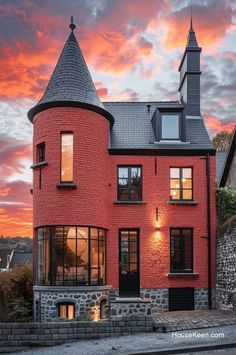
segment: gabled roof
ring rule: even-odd
[[[210,150],[215,151],[205,127],[203,119],[200,116],[198,119],[194,118],[187,118],[186,123],[186,133],[187,143],[156,143],[152,126],[151,121],[153,114],[157,107],[164,107],[172,109],[178,105],[183,105],[178,102],[104,102],[104,106],[111,112],[115,119],[115,123],[111,130],[110,149],[113,150],[136,149],[153,150],[175,150],[179,152],[182,150],[187,150],[191,151],[196,150]]]
[[[35,107],[33,107],[28,113],[28,117],[32,122],[34,115],[41,111],[51,107],[72,106],[85,108],[100,113],[111,121],[114,121],[110,113],[106,111],[99,97],[85,61],[80,47],[75,37],[74,32],[75,26],[72,22],[70,26],[71,32],[59,58],[59,59],[48,84],[43,96]]]
[[[235,127],[231,142],[230,147],[225,160],[224,165],[221,176],[220,177],[219,183],[219,187],[224,187],[227,181],[228,176],[234,156],[236,152],[236,125]]]

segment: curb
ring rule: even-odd
[[[126,355],[137,355],[160,354],[179,354],[187,352],[189,353],[194,352],[222,349],[231,348],[236,348],[236,342],[224,342],[226,343],[198,345],[187,347],[186,346],[182,347],[178,347],[166,349],[155,349],[133,352],[126,353]]]

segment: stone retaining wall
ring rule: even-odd
[[[122,316],[139,315],[141,315],[146,316],[151,315],[151,304],[150,302],[146,300],[142,300],[116,299],[115,301],[111,301],[110,304],[110,319],[113,320],[122,318]]]
[[[236,272],[236,217],[234,216],[231,220],[227,221],[225,225],[221,229],[217,236],[217,240],[216,265],[216,307],[223,310],[232,309],[236,310],[236,282],[235,278]]]
[[[153,331],[153,324],[151,316],[133,316],[129,317],[124,317],[120,320],[114,321],[82,322],[68,322],[46,323],[0,323],[0,351],[1,353],[4,349],[8,352],[10,347],[46,346],[51,346],[61,344],[66,342],[73,341],[80,339],[95,339],[113,336],[125,335],[140,332],[149,332]]]

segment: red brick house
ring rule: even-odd
[[[185,51],[179,68],[180,76],[180,101],[152,102],[101,102],[74,34],[75,25],[71,23],[71,31],[42,99],[29,111],[28,116],[34,127],[33,199],[34,217],[34,259],[35,281],[34,291],[35,319],[39,321],[50,321],[59,317],[70,319],[80,314],[90,313],[95,320],[103,316],[108,304],[110,315],[114,317],[125,314],[149,314],[151,306],[162,311],[189,309],[202,309],[210,307],[214,287],[215,233],[215,151],[208,136],[200,110],[200,49],[191,24]]]

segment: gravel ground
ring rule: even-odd
[[[146,333],[124,336],[115,337],[97,340],[84,340],[53,347],[39,348],[17,353],[12,353],[10,354],[39,355],[51,355],[55,354],[68,355],[104,355],[132,353],[137,351],[158,350],[172,348],[193,346],[209,344],[221,344],[224,342],[236,342],[236,328],[235,324],[230,326],[216,327],[205,329],[183,331],[179,331],[174,333]]]

